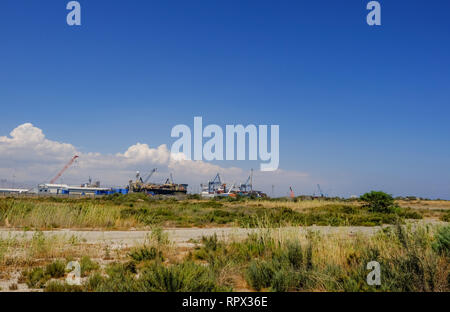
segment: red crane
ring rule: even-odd
[[[64,167],[50,182],[50,184],[54,184],[58,178],[60,178],[63,173],[68,169],[79,156],[75,155],[72,158]]]

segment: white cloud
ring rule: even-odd
[[[218,172],[230,183],[239,183],[244,182],[248,173],[238,167],[225,168],[211,163],[200,161],[186,160],[183,153],[170,155],[169,148],[164,144],[152,149],[148,144],[138,143],[129,147],[124,153],[110,154],[103,154],[94,152],[82,153],[72,144],[53,141],[46,138],[42,130],[27,122],[17,127],[7,136],[0,136],[0,177],[5,177],[9,179],[14,175],[16,181],[29,181],[35,183],[48,182],[75,154],[80,157],[75,164],[65,172],[60,182],[75,184],[86,182],[89,176],[101,180],[104,185],[125,186],[129,179],[133,178],[136,170],[140,170],[145,175],[154,167],[158,168],[157,173],[152,177],[152,181],[161,182],[172,172],[174,176],[175,182],[191,184],[192,190],[198,191],[200,182],[206,182]],[[289,183],[297,183],[308,180],[308,176],[303,173],[279,170],[272,172],[263,172],[255,171],[255,180],[268,191],[273,183],[287,189]]]

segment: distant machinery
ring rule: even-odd
[[[248,178],[245,183],[242,184],[241,183],[239,188],[241,192],[252,192],[253,190],[253,184],[252,186],[253,178],[253,169],[251,169],[251,173],[249,177]]]
[[[215,177],[206,184],[201,184],[202,191],[201,194],[204,197],[229,196],[234,197],[238,196],[266,197],[267,195],[259,191],[253,191],[253,168],[250,175],[247,179],[245,183],[241,183],[238,188],[235,183],[231,187],[227,187],[227,184],[222,182],[221,178],[218,172]]]
[[[62,175],[73,163],[79,156],[75,155],[72,158],[58,173],[49,183],[49,184],[53,184],[55,183],[57,179],[59,179]]]
[[[221,189],[223,193],[226,184],[222,184],[221,178],[219,173],[217,173],[215,177],[212,180],[208,181],[207,188],[206,186],[202,184],[202,191],[210,194],[220,192]]]
[[[321,187],[320,184],[317,184],[317,187],[318,195],[314,197],[319,197],[323,198],[324,197],[328,197],[326,196],[328,195],[323,192]]]
[[[146,184],[154,173],[155,172],[157,171],[157,168],[153,168],[151,172],[149,174],[145,179],[143,182],[145,184]]]
[[[167,179],[164,184],[147,183],[150,178],[157,170],[155,167],[146,178],[142,179],[139,171],[136,172],[136,180],[133,182],[131,179],[127,188],[129,192],[142,192],[151,195],[171,195],[186,194],[188,185],[186,184],[174,184],[173,179],[172,173]]]

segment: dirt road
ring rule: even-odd
[[[111,245],[120,248],[132,246],[144,243],[151,231],[132,230],[124,231],[79,230],[64,229],[62,230],[43,231],[44,235],[56,235],[68,238],[74,236],[83,242],[89,244],[102,244]],[[237,228],[227,227],[219,228],[172,228],[164,229],[170,240],[179,246],[191,246],[203,236],[211,236],[215,234],[221,239],[225,240],[245,238],[250,233],[258,230],[256,229]],[[279,231],[291,235],[298,235],[305,234],[308,230],[317,231],[323,235],[334,234],[339,234],[351,236],[359,233],[362,234],[372,235],[382,228],[379,226],[370,227],[358,226],[342,226],[338,227],[326,226],[310,226],[308,227],[287,227],[279,229],[274,229],[274,231]],[[36,232],[32,231],[15,230],[8,228],[0,228],[0,238],[14,237],[18,239],[31,239]],[[437,224],[443,222],[435,221],[421,221],[417,223]]]
[[[146,240],[151,231],[101,231],[73,230],[65,229],[61,230],[43,231],[44,235],[52,236],[56,235],[68,238],[74,236],[83,242],[89,244],[103,244],[112,245],[121,248],[141,244]],[[246,237],[250,233],[256,231],[255,229],[233,228],[171,228],[169,229],[164,229],[171,241],[180,246],[190,246],[196,241],[200,240],[203,236],[211,236],[215,234],[221,239],[227,240],[230,239],[241,239]],[[357,226],[343,227],[312,226],[308,227],[288,227],[275,230],[291,234],[289,235],[303,234],[310,230],[318,231],[323,234],[331,234],[340,233],[350,235],[354,235],[357,233],[372,234],[378,231],[381,227],[355,227]],[[0,238],[14,237],[18,239],[31,239],[36,232],[34,231],[13,230],[6,228],[0,228]]]

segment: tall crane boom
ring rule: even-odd
[[[321,197],[324,197],[324,194],[319,184],[317,184],[318,191]]]
[[[79,156],[75,155],[72,158],[61,170],[50,182],[50,184],[54,184],[58,178],[60,178],[64,172],[68,169]]]
[[[150,177],[154,174],[153,173],[157,171],[157,168],[154,168],[150,173],[145,179],[143,182],[145,184],[149,181]]]

